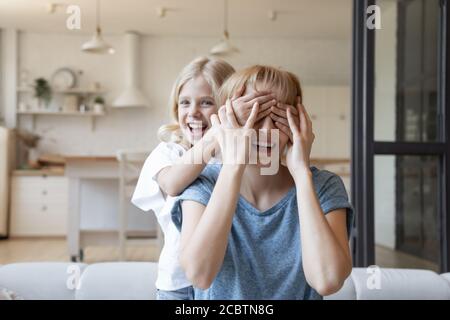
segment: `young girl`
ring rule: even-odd
[[[144,211],[153,210],[164,234],[164,243],[159,260],[158,269],[158,275],[156,283],[158,299],[193,299],[193,290],[178,262],[180,234],[171,221],[170,213],[175,197],[194,181],[201,172],[209,160],[211,152],[205,136],[211,126],[210,117],[218,112],[218,93],[221,85],[234,71],[231,65],[223,61],[201,57],[196,59],[184,67],[174,83],[171,94],[170,105],[176,123],[161,127],[159,131],[159,137],[162,141],[148,157],[143,167],[131,202]],[[240,116],[244,117],[249,106],[258,101],[267,114],[275,102],[270,94],[261,94],[239,97],[239,101],[243,107]],[[200,153],[200,162],[198,157]]]
[[[179,196],[172,210],[173,221],[181,231],[181,243],[180,262],[188,277],[195,286],[195,299],[319,299],[338,290],[351,271],[351,257],[348,242],[348,237],[353,215],[343,183],[335,174],[309,166],[310,151],[314,138],[311,121],[301,102],[302,91],[298,80],[293,74],[266,66],[255,66],[233,74],[223,86],[223,100],[227,99],[226,112],[212,118],[222,154],[223,165],[213,164],[207,166],[198,179]],[[256,116],[259,112],[257,103],[242,128],[233,112],[234,96],[243,86],[247,94],[265,90],[273,91],[280,104],[271,108],[271,113],[259,121]],[[278,151],[280,156],[286,147],[286,167],[281,166],[275,175],[261,175],[261,167],[266,164],[244,164],[251,151],[265,154]],[[239,136],[242,140],[251,135],[250,130],[255,128],[258,140],[252,144],[227,145]],[[261,141],[260,131],[279,130],[279,135],[269,135],[269,141]]]

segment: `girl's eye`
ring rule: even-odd
[[[189,101],[187,100],[182,100],[178,103],[182,106],[184,106],[189,105]]]
[[[209,100],[204,100],[206,101],[202,101],[202,105],[205,106],[209,106],[207,107],[212,106],[214,105],[214,102]]]

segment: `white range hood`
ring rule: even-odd
[[[139,76],[140,52],[140,35],[136,32],[128,31],[125,35],[125,70],[124,74],[125,82],[125,89],[113,103],[112,107],[149,107],[149,103],[146,97],[141,91],[139,87],[140,75]]]

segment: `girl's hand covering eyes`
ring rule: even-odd
[[[234,112],[231,100],[228,99],[225,106],[220,108],[218,115],[212,115],[211,118],[212,127],[214,130],[216,138],[220,148],[220,152],[222,156],[223,165],[237,165],[244,166],[249,158],[249,154],[251,146],[251,139],[255,139],[256,135],[253,129],[255,123],[258,115],[259,107],[258,101],[254,103],[250,114],[247,120],[243,126],[239,124]]]
[[[270,107],[277,105],[276,104],[275,96],[271,92],[267,91],[254,92],[244,95],[245,87],[241,87],[235,94],[231,99],[232,107],[236,117],[237,121],[240,126],[244,126],[252,111],[254,104],[257,103],[259,104],[259,112],[257,116],[256,121],[257,122],[265,117],[271,113]]]

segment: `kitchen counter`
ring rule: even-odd
[[[13,176],[64,176],[65,172],[64,168],[50,168],[46,169],[22,169],[14,170],[12,173]]]
[[[81,156],[73,155],[66,155],[64,156],[63,156],[66,162],[69,161],[100,161],[98,162],[106,161],[110,161],[117,162],[117,158],[114,156],[91,156],[79,155]]]

